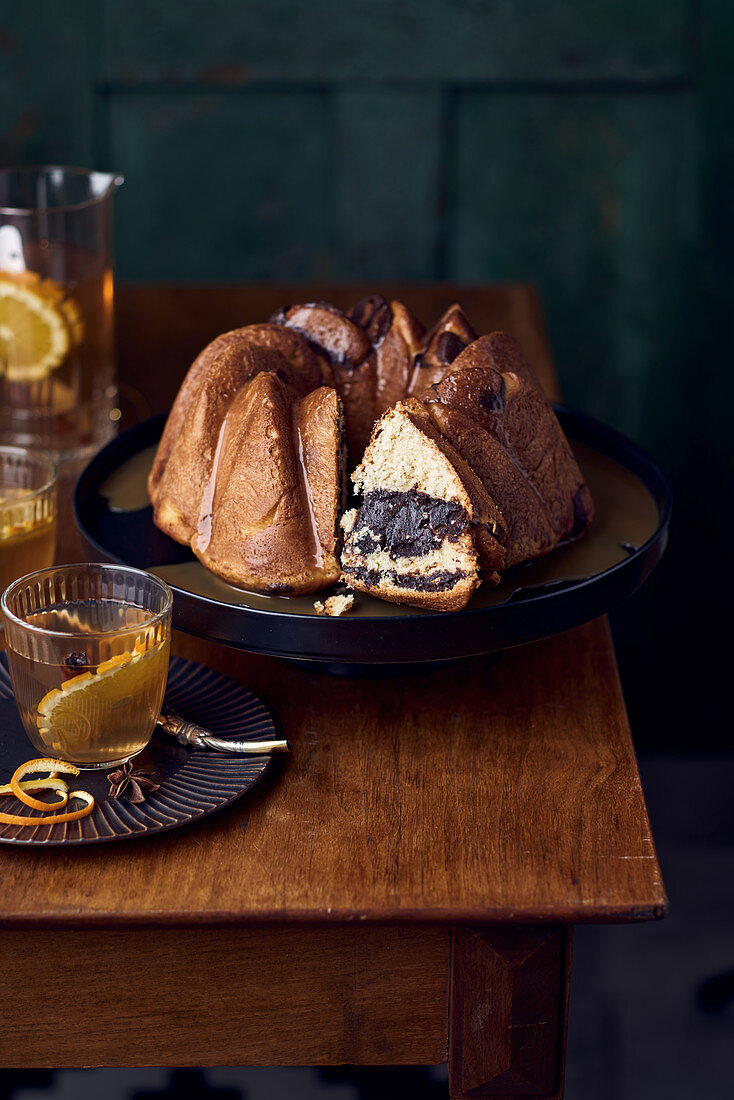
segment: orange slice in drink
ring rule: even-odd
[[[160,645],[146,651],[144,643],[136,643],[134,650],[116,655],[101,663],[95,672],[84,672],[65,681],[60,688],[51,689],[40,701],[37,708],[37,724],[41,738],[49,747],[73,757],[77,752],[85,752],[94,736],[103,736],[111,714],[122,708],[131,708],[136,697],[151,690],[160,677],[159,662],[152,659],[160,653]]]
[[[0,271],[0,371],[10,382],[31,382],[43,379],[60,366],[72,345],[80,342],[83,335],[83,325],[78,305],[71,298],[66,298],[62,287],[51,279],[42,279],[34,272],[23,272],[17,275]]]

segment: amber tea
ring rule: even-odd
[[[10,501],[0,486],[0,590],[4,590],[12,582],[28,572],[34,571],[52,563],[56,545],[56,514],[38,517],[30,516],[18,522],[14,515],[5,507]]]
[[[56,469],[46,456],[16,448],[0,447],[0,594],[11,582],[28,573],[53,564],[56,544]]]
[[[78,635],[65,653],[60,646],[58,663],[41,663],[18,654],[14,655],[13,681],[18,709],[30,739],[41,753],[83,764],[108,764],[128,758],[146,746],[161,710],[168,661],[169,638],[156,642],[143,628],[129,649],[122,649],[118,639],[97,641],[91,654],[84,645],[85,628],[99,629],[100,617],[110,629],[133,627],[136,619],[142,623],[150,618],[148,612],[122,604],[111,603],[103,608],[82,603],[57,610],[41,612],[28,618],[27,623],[55,631],[68,631],[71,624]]]
[[[170,643],[170,590],[155,579],[134,570],[101,566],[76,566],[43,571],[14,584],[3,597],[7,650],[16,703],[27,734],[39,754],[69,761],[83,768],[98,768],[124,762],[147,746],[161,710],[166,682]],[[106,598],[73,598],[77,595],[87,596],[96,587],[89,582],[90,573],[93,581],[99,574],[111,574],[118,583],[107,585]],[[140,579],[127,598],[115,598],[121,591],[120,577],[133,589],[126,575]],[[145,607],[131,598],[148,594],[164,606]]]

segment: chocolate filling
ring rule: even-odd
[[[465,579],[469,574],[463,571],[452,572],[445,570],[439,570],[427,575],[420,576],[400,575],[394,570],[381,571],[360,566],[354,566],[344,565],[343,572],[354,577],[369,587],[377,587],[381,580],[385,580],[397,587],[419,591],[440,592],[452,588],[461,580]]]
[[[378,545],[363,550],[361,540],[366,536],[372,544],[377,538],[382,549],[387,550],[393,558],[424,556],[440,546],[445,539],[455,542],[469,525],[469,517],[463,508],[455,502],[439,500],[416,490],[406,492],[378,489],[366,494],[352,533],[352,538],[356,546],[367,554]]]
[[[369,531],[365,530],[354,539],[354,546],[362,553],[366,555],[372,553],[380,548],[380,543],[372,535]]]

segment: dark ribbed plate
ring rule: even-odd
[[[152,773],[160,787],[137,806],[123,797],[117,800],[109,798],[108,770],[82,772],[75,784],[95,795],[95,810],[85,818],[57,825],[17,826],[0,823],[0,842],[41,846],[95,843],[158,833],[184,825],[215,812],[244,794],[264,773],[271,759],[266,755],[254,757],[184,748],[172,737],[157,730],[146,750],[134,758],[134,769]],[[243,687],[216,672],[177,657],[171,659],[164,707],[196,722],[222,737],[261,740],[275,737],[273,721],[263,704]],[[27,738],[16,709],[5,654],[0,661],[0,785],[8,782],[14,770],[23,762],[40,755]],[[0,809],[6,813],[43,816],[8,796],[0,796]]]

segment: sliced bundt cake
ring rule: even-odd
[[[363,498],[361,506],[346,513],[342,524],[346,538],[341,562],[343,579],[352,588],[374,594],[388,601],[444,610],[460,610],[480,583],[480,575],[496,584],[505,559],[502,543],[505,533],[503,519],[472,470],[438,431],[422,403],[409,397],[385,412],[375,427],[362,462],[352,476],[355,489]]]
[[[452,306],[428,334],[404,305],[375,294],[360,301],[346,314],[325,302],[305,303],[280,310],[268,324],[251,325],[219,336],[192,363],[168,419],[148,481],[156,525],[176,540],[188,545],[209,569],[232,584],[265,592],[314,593],[338,579],[337,537],[344,496],[345,436],[361,505],[345,514],[341,574],[350,586],[394,602],[445,610],[463,608],[482,578],[496,584],[501,570],[539,556],[583,531],[594,515],[591,497],[555,415],[516,343],[502,332],[478,338],[459,305]]]

